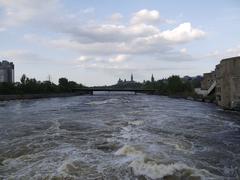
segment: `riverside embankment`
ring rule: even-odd
[[[74,93],[58,93],[42,94],[25,94],[9,95],[0,95],[0,101],[19,100],[30,99],[50,98],[59,97],[66,97],[77,96],[89,94],[88,92],[76,92]]]

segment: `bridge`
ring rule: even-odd
[[[89,94],[93,94],[93,92],[134,92],[135,94],[138,93],[155,94],[154,93],[158,92],[158,90],[152,89],[125,89],[109,88],[76,88],[71,90],[73,91],[71,92],[81,92]]]

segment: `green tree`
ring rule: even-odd
[[[20,80],[22,84],[26,84],[26,80],[27,78],[25,74],[23,74]]]
[[[184,86],[182,81],[180,77],[175,75],[172,76],[168,78],[168,83],[167,87],[169,94],[178,94],[182,92],[184,92]]]
[[[69,82],[67,78],[60,78],[58,82],[59,82],[59,85],[60,91],[65,92],[71,91],[70,90]]]

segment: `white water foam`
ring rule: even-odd
[[[135,160],[128,166],[132,168],[135,175],[144,175],[149,177],[153,179],[162,178],[166,176],[173,175],[177,172],[180,171],[189,171],[190,175],[191,174],[193,173],[193,169],[190,168],[184,164],[178,163],[171,164],[167,165],[161,164],[157,164],[156,162],[152,161],[145,161],[145,159],[141,159],[139,160]]]
[[[130,125],[132,125],[139,126],[144,124],[144,121],[140,120],[135,120],[137,121],[131,121],[127,123]]]
[[[112,98],[113,99],[109,99],[101,101],[92,101],[88,103],[85,104],[92,105],[100,105],[104,104],[113,103],[119,100],[120,99],[116,99]]]
[[[123,147],[118,150],[115,154],[116,155],[122,155],[133,158],[129,165],[128,166],[132,169],[135,176],[139,176],[142,175],[148,177],[152,179],[157,179],[167,177],[167,176],[172,177],[187,178],[192,179],[190,178],[197,179],[204,179],[203,176],[209,177],[213,177],[213,175],[207,171],[205,170],[200,170],[193,168],[190,167],[183,163],[175,162],[177,163],[166,164],[162,164],[146,157],[148,156],[143,152],[130,145],[124,145]],[[213,179],[215,178],[211,178],[209,179]]]
[[[125,145],[121,148],[116,152],[115,151],[115,155],[121,155],[130,156],[134,156],[145,157],[145,154],[142,152],[138,150],[137,150],[133,147],[129,145]]]

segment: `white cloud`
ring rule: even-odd
[[[204,37],[206,33],[200,29],[194,28],[190,25],[192,24],[188,22],[187,23],[183,23],[179,25],[179,26],[172,30],[167,30],[161,33],[161,36],[165,39],[169,41],[180,43],[182,43],[190,41],[197,39],[203,38]]]
[[[92,57],[86,56],[79,56],[81,57],[77,58],[77,62],[82,62],[91,61],[92,59]]]
[[[187,53],[187,49],[185,48],[183,48],[179,50],[181,51],[179,52],[183,53]]]
[[[3,15],[0,20],[0,28],[6,28],[23,24],[24,23],[31,21],[34,19],[44,18],[45,20],[50,15],[53,17],[60,7],[58,0],[50,0],[46,1],[32,0],[31,1],[27,0],[17,0],[19,1],[11,0],[0,0],[0,7],[4,8]]]
[[[240,45],[236,46],[238,47],[226,49],[228,50],[226,52],[231,56],[240,56]]]
[[[133,24],[149,23],[155,23],[159,21],[160,19],[160,15],[158,11],[156,10],[150,10],[144,9],[139,11],[135,13],[134,12],[132,19],[129,21]]]
[[[199,29],[191,27],[191,23],[184,23],[172,30],[161,31],[157,25],[149,25],[152,23],[161,21],[160,13],[155,10],[150,10],[144,9],[136,12],[130,20],[131,23],[127,25],[123,24],[118,24],[118,25],[110,23],[106,24],[88,21],[89,22],[81,22],[81,17],[78,13],[74,14],[68,14],[62,7],[59,0],[40,1],[36,0],[18,0],[17,2],[12,0],[0,0],[0,5],[4,6],[5,14],[3,18],[4,22],[0,23],[0,28],[3,29],[9,26],[27,22],[31,22],[34,27],[41,27],[56,33],[61,33],[68,37],[75,46],[77,41],[78,44],[84,44],[88,43],[87,46],[93,45],[94,47],[98,43],[118,43],[117,47],[123,44],[133,44],[138,41],[147,42],[147,44],[154,44],[156,45],[170,43],[185,43],[205,36],[205,32]],[[121,19],[123,15],[116,13],[112,15],[112,19]],[[89,8],[84,10],[86,12],[90,12],[94,11],[94,8]]]
[[[109,62],[113,62],[113,63],[117,62],[117,63],[125,61],[129,58],[129,56],[122,54],[115,56],[109,59]]]
[[[209,59],[216,60],[220,61],[219,60],[231,57],[240,56],[240,45],[237,45],[237,46],[223,50],[219,51],[221,50],[215,50],[209,53],[208,53],[201,58],[203,59]]]
[[[8,50],[0,52],[0,59],[6,59],[10,61],[25,63],[40,63],[49,62],[49,59],[47,58],[30,51],[25,50],[21,49],[16,49],[12,50]]]
[[[74,13],[69,14],[61,5],[59,0],[40,1],[38,0],[20,0],[16,1],[10,0],[0,0],[0,5],[4,10],[4,15],[3,20],[0,24],[0,29],[3,29],[18,25],[25,24],[33,28],[40,29],[47,32],[46,34],[51,34],[51,36],[46,36],[38,34],[25,34],[24,39],[29,43],[33,43],[40,44],[49,49],[62,49],[65,51],[71,51],[78,57],[72,60],[74,63],[82,67],[122,68],[131,68],[136,65],[131,64],[132,67],[128,67],[130,61],[140,59],[144,57],[146,60],[150,59],[168,61],[188,61],[193,59],[183,48],[180,53],[176,45],[190,42],[205,36],[205,32],[199,29],[192,27],[190,23],[185,23],[181,24],[175,28],[166,30],[161,30],[158,23],[163,22],[168,23],[168,20],[160,17],[160,13],[155,10],[141,10],[135,13],[128,22],[122,22],[123,15],[119,13],[114,13],[111,17],[111,21],[107,23],[84,18],[89,18],[88,14],[94,13],[95,8],[89,8],[78,12],[82,13]],[[32,55],[28,52],[15,52],[16,54],[11,53],[9,57],[15,57],[19,59],[31,59],[41,61],[39,57]]]

